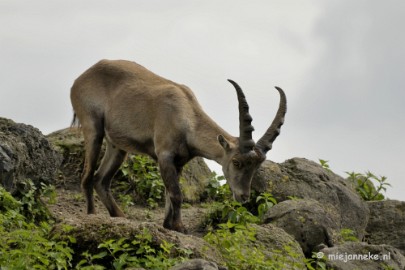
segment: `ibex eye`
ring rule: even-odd
[[[234,159],[232,161],[234,166],[238,167],[239,169],[241,166],[241,164],[238,160]]]

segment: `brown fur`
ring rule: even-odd
[[[196,156],[202,156],[216,161],[223,166],[223,170],[236,200],[243,201],[249,197],[251,179],[254,172],[265,158],[265,151],[256,147],[241,152],[239,148],[239,139],[230,135],[215,123],[202,109],[191,90],[187,87],[163,78],[153,73],[136,63],[122,60],[102,60],[83,73],[75,82],[71,90],[71,100],[75,112],[73,123],[79,118],[84,135],[86,152],[84,172],[81,185],[86,197],[88,214],[95,213],[93,197],[94,188],[112,216],[124,216],[111,194],[110,187],[111,179],[125,158],[126,153],[141,153],[149,155],[158,162],[161,173],[166,189],[166,211],[164,227],[184,232],[180,211],[182,198],[178,180],[183,165]],[[107,149],[100,166],[96,172],[96,163],[104,136],[107,142]],[[274,119],[272,126],[281,126],[280,119]],[[281,116],[284,117],[285,109]]]

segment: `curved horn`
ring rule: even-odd
[[[279,91],[280,97],[280,101],[278,110],[276,115],[271,125],[267,130],[264,135],[260,138],[256,145],[256,148],[260,150],[263,154],[265,154],[272,148],[272,144],[280,133],[280,129],[284,122],[284,118],[286,113],[287,107],[286,95],[282,89],[278,87],[274,87]]]
[[[242,90],[238,84],[232,80],[228,80],[236,89],[239,105],[239,128],[240,132],[239,137],[239,149],[241,153],[246,153],[253,149],[255,144],[252,138],[252,133],[254,128],[251,124],[252,118],[249,113],[249,107],[244,94]]]

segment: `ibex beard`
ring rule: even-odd
[[[205,113],[191,90],[187,87],[158,76],[140,65],[133,62],[121,60],[101,60],[76,79],[71,89],[71,100],[74,111],[73,125],[80,123],[85,141],[85,164],[81,182],[81,186],[86,198],[88,214],[95,214],[95,208],[93,194],[94,189],[112,217],[124,217],[124,214],[113,198],[110,188],[112,178],[124,160],[127,153],[140,153],[148,155],[157,162],[166,190],[166,209],[163,227],[181,232],[186,231],[181,219],[181,210],[182,196],[179,184],[179,176],[184,165],[194,157],[199,156],[214,160],[220,164],[235,199],[241,203],[249,199],[253,174],[266,158],[266,154],[279,134],[286,112],[286,96],[281,88],[276,87],[280,95],[280,102],[278,110],[270,126],[256,144],[252,138],[253,127],[248,104],[242,90],[236,82],[229,80],[236,90],[239,106],[239,137],[232,136],[224,130]],[[106,142],[106,151],[97,170],[96,165],[104,137]]]

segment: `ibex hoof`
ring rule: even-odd
[[[170,226],[168,226],[164,224],[163,227],[167,229],[179,232],[185,234],[187,234],[187,230],[184,225],[180,223],[181,224],[174,224]]]

